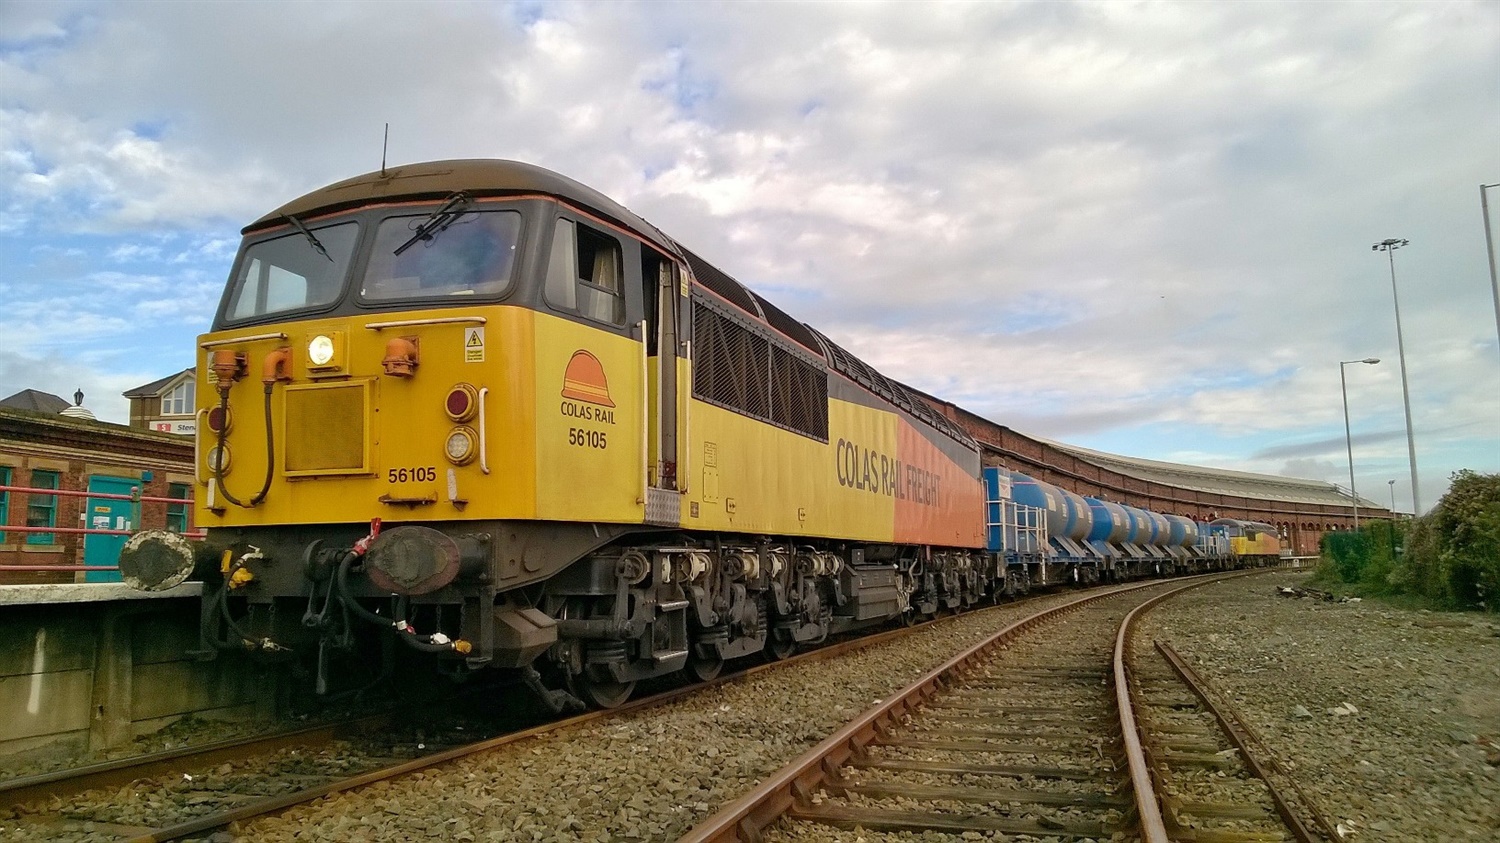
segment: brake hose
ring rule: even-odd
[[[267,449],[267,461],[264,482],[260,491],[247,503],[242,502],[233,496],[226,487],[223,478],[225,437],[227,432],[228,406],[228,388],[220,388],[220,422],[216,437],[218,458],[213,461],[214,478],[219,491],[227,501],[236,506],[247,508],[254,507],[264,500],[271,485],[274,466],[274,435],[272,423],[272,409],[271,400],[273,384],[268,382],[264,386],[264,415]]]
[[[456,651],[460,653],[468,653],[471,645],[462,639],[454,640],[439,632],[428,635],[419,635],[404,618],[394,619],[381,616],[365,608],[349,594],[348,575],[350,567],[359,554],[354,552],[348,552],[339,564],[335,577],[334,586],[337,590],[340,602],[360,618],[375,625],[389,628],[403,634],[396,636],[405,644],[423,652],[443,652]]]

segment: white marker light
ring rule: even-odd
[[[308,357],[311,363],[316,366],[323,366],[328,364],[334,356],[334,344],[331,338],[325,335],[317,335],[308,343]]]
[[[466,427],[458,427],[451,431],[445,443],[445,455],[450,462],[459,465],[464,465],[471,461],[475,455],[476,437],[474,432]]]

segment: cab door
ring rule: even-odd
[[[643,244],[642,263],[647,363],[646,398],[650,421],[648,437],[648,473],[646,519],[649,523],[679,525],[681,518],[680,432],[685,418],[685,395],[680,375],[685,336],[683,321],[684,303],[682,277],[677,263]]]

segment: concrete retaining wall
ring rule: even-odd
[[[186,653],[198,647],[198,599],[194,595],[162,599],[111,599],[76,602],[18,602],[0,598],[0,755],[31,751],[90,752],[121,746],[189,715],[224,718],[267,717],[273,711],[275,683],[270,674],[239,659],[196,660]]]

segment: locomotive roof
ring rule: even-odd
[[[1180,489],[1282,502],[1350,506],[1350,495],[1337,485],[1328,482],[1175,463],[1111,454],[1037,437],[1031,437],[1097,465],[1131,476]],[[1360,496],[1358,506],[1372,510],[1388,509],[1387,505],[1374,502]]]
[[[617,223],[688,263],[697,281],[769,328],[826,360],[831,367],[965,445],[977,447],[961,429],[923,403],[909,387],[885,377],[804,324],[792,318],[736,280],[665,235],[659,229],[601,192],[566,176],[532,164],[501,159],[455,159],[408,164],[367,173],[314,190],[275,209],[243,229],[243,235],[283,223],[285,218],[333,212],[377,202],[447,198],[460,190],[476,197],[536,194],[554,196]]]
[[[253,222],[243,230],[245,234],[284,222],[285,216],[300,217],[313,212],[327,213],[374,202],[404,200],[443,199],[462,190],[477,197],[534,194],[554,196],[591,211],[631,230],[670,253],[676,254],[679,247],[651,224],[604,194],[575,180],[544,168],[523,162],[495,159],[455,159],[401,165],[359,175],[315,190],[289,202]]]

